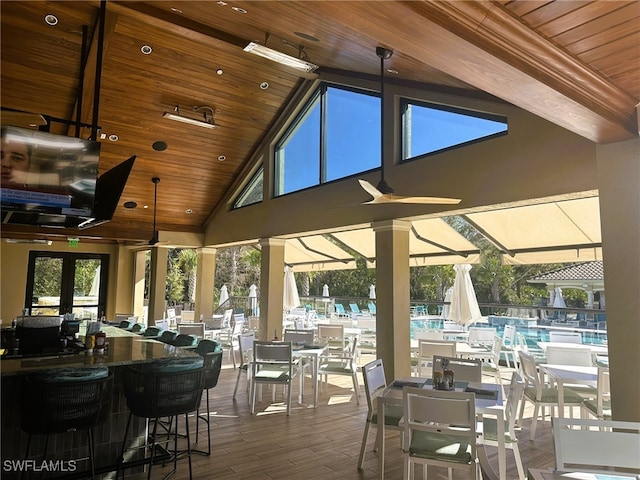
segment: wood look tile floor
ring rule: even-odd
[[[283,390],[278,389],[275,403],[271,404],[271,393],[265,390],[262,402],[257,403],[255,416],[250,414],[245,376],[241,378],[239,392],[235,401],[232,397],[237,371],[225,363],[217,386],[210,390],[212,452],[210,456],[192,455],[194,480],[220,479],[225,480],[312,480],[339,479],[374,480],[378,478],[377,452],[373,452],[375,429],[370,430],[364,467],[361,471],[357,469],[358,459],[367,410],[364,388],[361,377],[360,405],[356,405],[351,380],[346,377],[331,376],[327,391],[319,391],[318,408],[313,408],[313,394],[310,378],[306,377],[303,404],[297,404],[297,380],[294,381],[291,416],[286,417]],[[522,430],[518,432],[520,450],[525,469],[551,467],[554,459],[550,425],[550,421],[538,422],[536,442],[529,441],[529,426],[531,422],[531,409],[527,408]],[[386,445],[385,480],[402,479],[402,459],[398,432],[388,432]],[[178,470],[171,478],[177,480],[187,480],[189,476],[187,460],[183,459],[178,462]],[[507,479],[517,479],[517,473],[511,450],[507,450]],[[447,478],[446,469],[429,467],[429,480],[443,480]],[[164,478],[172,466],[153,466],[152,479]],[[199,448],[206,448],[206,426],[200,421]],[[497,472],[497,449],[487,447],[490,462]],[[464,472],[454,472],[454,480],[472,478]],[[145,474],[127,476],[134,480],[147,478]],[[191,431],[195,431],[195,418],[191,418]],[[204,395],[200,412],[206,412]],[[361,357],[362,364],[374,358]],[[419,466],[415,477],[421,478]],[[487,376],[486,382],[494,381]]]

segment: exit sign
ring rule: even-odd
[[[71,248],[77,248],[79,245],[79,238],[68,238],[68,246]]]

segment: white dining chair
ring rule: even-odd
[[[477,480],[482,478],[477,451],[475,397],[473,393],[443,391],[409,387],[403,387],[404,416],[403,479],[413,479],[415,464],[423,464],[424,473],[429,465],[449,468],[449,478],[451,478],[451,469],[464,469]]]
[[[557,331],[549,331],[549,342],[566,343],[572,343],[581,344],[583,343],[582,334],[579,332]]]
[[[266,384],[277,385],[281,385],[286,387],[286,413],[288,417],[291,411],[292,381],[297,370],[294,365],[292,354],[292,344],[289,342],[255,341],[253,345],[253,356],[251,366],[250,391],[251,404],[250,413],[255,414],[255,407],[257,391],[259,387]],[[272,388],[274,402],[275,400],[276,388]]]

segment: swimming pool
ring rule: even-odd
[[[606,331],[589,329],[552,327],[546,326],[539,326],[535,324],[535,320],[532,319],[526,322],[519,322],[481,323],[474,325],[478,327],[496,328],[496,333],[502,337],[505,324],[513,324],[516,328],[516,332],[521,333],[524,337],[528,345],[532,347],[537,347],[537,342],[544,341],[549,341],[549,332],[552,330],[577,331],[582,333],[583,343],[588,344],[607,344],[607,338]],[[413,339],[415,330],[427,330],[442,329],[443,325],[443,320],[438,318],[422,319],[412,319],[410,331]]]

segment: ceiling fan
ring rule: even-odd
[[[388,185],[384,178],[384,162],[383,157],[385,152],[384,145],[384,134],[381,134],[381,177],[376,187],[366,180],[360,179],[358,181],[361,187],[374,198],[370,200],[362,203],[363,204],[407,203],[408,204],[457,204],[461,202],[461,199],[438,197],[416,196],[403,196],[395,195],[393,188]],[[380,59],[380,88],[381,110],[381,129],[385,118],[384,111],[384,76],[385,68],[384,61],[392,56],[393,51],[382,47],[376,47],[376,54]]]
[[[152,181],[154,184],[154,194],[153,217],[153,233],[151,238],[148,243],[150,246],[154,246],[159,243],[159,233],[156,227],[157,202],[157,188],[160,181],[160,177],[152,177]]]

